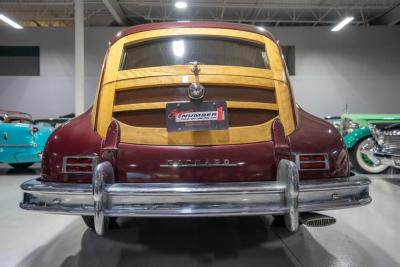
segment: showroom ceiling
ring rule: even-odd
[[[391,25],[398,24],[400,20],[400,2],[396,0],[340,0],[336,1],[318,0],[213,0],[187,0],[187,8],[175,8],[176,1],[164,0],[85,0],[85,20],[86,26],[101,26],[132,25],[149,22],[185,20],[210,20],[227,21],[256,24],[266,26],[328,26],[336,24],[348,16],[354,17],[353,24],[360,25]],[[73,0],[0,0],[0,12],[20,22],[23,26],[32,27],[58,27],[73,26],[74,12]]]

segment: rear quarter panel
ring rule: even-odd
[[[0,162],[9,163],[35,162],[39,162],[41,160],[39,154],[43,148],[41,149],[37,146],[34,140],[33,136],[31,132],[31,125],[27,124],[22,124],[0,123]]]
[[[326,153],[329,157],[329,170],[325,171],[300,171],[300,177],[304,179],[311,179],[337,177],[345,177],[349,175],[349,167],[348,154],[342,138],[338,130],[334,126],[327,122],[300,109],[299,110],[299,124],[296,130],[292,134],[288,136],[292,154],[313,153],[319,154]]]
[[[88,111],[77,117],[67,122],[54,130],[48,140],[43,153],[42,170],[42,180],[65,182],[86,182],[91,181],[91,175],[84,175],[78,174],[68,176],[62,173],[62,169],[63,157],[68,156],[98,156],[100,148],[101,140],[100,136],[94,131],[91,122],[91,108]]]

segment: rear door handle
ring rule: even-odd
[[[3,132],[3,138],[6,142],[8,140],[8,136],[7,132]]]

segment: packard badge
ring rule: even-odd
[[[203,160],[199,160],[195,159],[197,160],[167,160],[166,164],[161,164],[160,167],[177,168],[183,168],[204,167],[233,167],[241,165],[242,164],[236,163],[232,163],[227,159],[217,159]]]

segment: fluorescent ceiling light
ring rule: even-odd
[[[332,27],[331,31],[338,31],[340,30],[354,19],[354,17],[347,17],[333,28]]]
[[[6,15],[0,14],[0,20],[2,20],[4,22],[17,29],[23,29],[23,27],[17,23],[5,16]]]
[[[175,7],[181,9],[187,8],[188,4],[187,3],[183,1],[180,1],[175,3]]]

